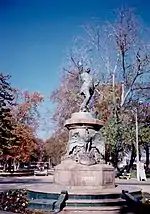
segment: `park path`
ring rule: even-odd
[[[39,176],[21,177],[0,177],[0,190],[10,189],[13,188],[13,189],[20,188],[25,188],[30,189],[32,186],[35,190],[36,187],[37,191],[39,186],[41,187],[41,185],[47,187],[45,186],[51,187],[49,186],[53,185],[53,176],[51,175],[47,176]],[[135,186],[141,188],[143,192],[147,192],[150,193],[150,179],[149,179],[146,181],[142,181],[138,182],[136,179],[124,180],[120,179],[116,179],[116,183],[117,185],[130,186]]]
[[[37,187],[37,191],[38,190],[38,186],[41,185],[51,185],[53,182],[53,176],[49,175],[50,176],[36,176],[20,177],[0,177],[0,190],[10,189],[23,188],[27,188],[27,189],[33,186],[36,187]]]
[[[150,179],[147,179],[147,181],[137,181],[137,179],[133,178],[132,179],[126,180],[120,179],[116,179],[116,184],[119,185],[124,185],[122,186],[126,185],[131,186],[135,186],[141,188],[143,192],[147,192],[150,193]]]

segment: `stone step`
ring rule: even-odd
[[[29,203],[28,208],[31,209],[48,210],[53,210],[55,202],[56,202],[56,200],[44,199],[33,199],[35,200],[31,200]]]
[[[113,203],[118,202],[124,202],[124,200],[120,198],[116,198],[118,199],[93,199],[95,200],[91,199],[69,199],[65,202],[68,203],[74,203],[72,202],[77,203],[105,203],[109,202],[107,203],[111,202],[115,202]]]
[[[85,214],[109,214],[107,213],[112,214],[112,213],[115,214],[120,214],[120,207],[118,206],[114,206],[102,207],[104,206],[98,207],[88,207],[90,206],[84,207],[75,207],[72,206],[68,207],[64,207],[64,208],[61,213],[63,214],[67,213],[68,214],[78,214],[76,213]]]
[[[107,206],[105,207],[112,206],[121,206],[125,204],[125,201],[120,198],[121,199],[111,199],[95,200],[86,200],[88,199],[81,200],[83,199],[78,200],[70,199],[66,201],[66,206],[77,207],[84,207],[88,206],[93,207],[97,207],[102,206],[100,207],[104,206],[102,207]]]
[[[108,210],[112,209],[115,210],[113,209],[118,210],[118,206],[110,207],[109,208],[105,207],[100,207],[102,208],[96,207],[87,207],[89,206],[85,207],[77,207],[71,206],[73,207],[69,206],[71,207],[65,207],[64,210],[90,210],[88,211],[97,210]]]
[[[54,193],[39,192],[28,191],[27,195],[28,199],[39,199],[43,200],[41,199],[52,200],[57,200],[60,194],[61,193],[54,194],[56,193],[52,194]]]
[[[68,207],[73,207],[71,208],[79,209],[79,210],[83,208],[87,209],[94,208],[95,210],[96,206],[99,211],[99,207],[105,207],[105,209],[110,206],[114,207],[117,206],[121,206],[125,204],[125,201],[121,199],[113,199],[95,200],[86,200],[78,199],[80,200],[74,199],[70,199],[66,201],[66,203],[65,210]],[[28,206],[29,209],[46,210],[52,211],[54,209],[54,205],[56,202],[56,200],[44,199],[33,199],[35,200],[31,200]]]

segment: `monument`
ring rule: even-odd
[[[61,211],[62,214],[74,214],[78,213],[83,214],[115,214],[120,213],[120,211],[125,204],[125,201],[121,197],[122,189],[128,191],[135,197],[139,197],[141,194],[141,190],[127,186],[123,187],[115,187],[115,179],[114,168],[110,165],[105,164],[104,158],[105,154],[105,145],[102,137],[101,130],[104,124],[102,121],[94,117],[90,111],[89,105],[95,89],[98,83],[95,82],[91,74],[90,73],[90,68],[84,69],[80,63],[79,68],[79,73],[81,81],[80,93],[83,97],[83,101],[78,112],[73,112],[70,119],[66,120],[64,125],[69,131],[69,136],[67,149],[67,153],[61,163],[55,167],[54,176],[54,182],[45,186],[39,186],[38,188],[30,190],[31,206],[39,208],[40,205],[42,209],[49,209],[50,203],[53,211]],[[58,199],[58,201],[52,203],[52,199]]]
[[[101,132],[100,131],[104,124],[103,122],[93,117],[93,116],[89,109],[89,104],[92,97],[94,93],[95,88],[98,84],[90,73],[90,68],[83,69],[83,67],[80,63],[79,68],[79,72],[81,83],[80,93],[84,98],[82,103],[78,112],[73,113],[70,119],[65,122],[65,126],[69,131],[69,136],[68,147],[66,157],[64,161],[59,165],[55,168],[55,172],[54,179],[56,183],[65,185],[70,186],[79,187],[89,187],[93,188],[93,186],[100,188],[107,188],[114,187],[114,179],[115,179],[113,167],[104,163],[105,147]]]
[[[115,179],[114,168],[110,165],[105,164],[104,158],[105,154],[105,146],[100,129],[104,126],[104,122],[94,117],[90,111],[89,105],[95,90],[95,88],[98,84],[98,82],[95,82],[93,77],[90,73],[90,68],[83,69],[83,67],[80,63],[79,68],[79,73],[81,82],[80,93],[83,97],[83,101],[80,107],[79,112],[73,112],[71,118],[66,121],[64,125],[69,131],[69,137],[68,144],[67,153],[64,160],[59,165],[55,167],[54,182],[62,186],[69,191],[73,192],[80,195],[86,193],[99,196],[100,190],[102,193],[104,189],[108,189],[115,188]],[[83,211],[86,213],[86,210]]]

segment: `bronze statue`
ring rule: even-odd
[[[99,131],[101,127],[101,123],[96,120],[93,116],[88,108],[89,103],[94,93],[94,91],[96,87],[99,83],[98,81],[96,82],[93,77],[90,73],[90,68],[83,69],[83,65],[78,63],[79,76],[81,83],[80,90],[80,94],[84,96],[84,99],[80,107],[80,112],[75,112],[72,116],[72,123],[68,120],[65,126],[68,128],[68,124],[70,125],[74,124],[74,126],[69,129],[69,139],[67,153],[65,157],[64,158],[70,157],[72,159],[78,163],[82,164],[83,165],[93,165],[98,163],[102,163],[104,158],[105,152],[105,146],[100,132]]]
[[[94,80],[93,76],[90,73],[90,68],[86,68],[84,71],[83,66],[84,65],[79,64],[79,72],[81,83],[82,84],[80,90],[80,94],[84,96],[84,99],[80,107],[80,111],[85,112],[89,111],[88,110],[88,105],[94,93],[95,88],[99,83],[100,82],[95,83]]]

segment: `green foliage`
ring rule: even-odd
[[[150,126],[146,126],[145,124],[140,124],[139,127],[139,139],[141,144],[150,143]]]
[[[10,76],[4,76],[1,72],[0,75],[0,154],[8,154],[10,150],[13,146],[16,138],[15,137],[12,133],[13,129],[13,125],[14,125],[12,120],[11,109],[12,105],[14,105],[14,96],[13,94],[14,90],[13,90],[8,82]]]
[[[112,146],[113,147],[118,139],[119,133],[120,135],[121,128],[122,128],[120,123],[117,123],[114,117],[111,117],[107,122],[104,127],[102,131],[103,131],[103,136],[105,137],[105,141],[110,143]]]
[[[103,135],[105,139],[105,141],[109,147],[110,154],[109,155],[112,159],[112,163],[113,163],[115,167],[119,161],[119,156],[121,153],[123,157],[123,140],[123,138],[122,140],[124,130],[122,125],[121,122],[116,122],[116,119],[113,117],[111,117],[107,122],[102,130]]]

